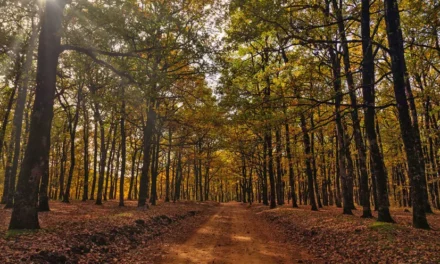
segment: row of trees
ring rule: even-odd
[[[2,81],[7,99],[4,104],[1,142],[5,142],[3,169],[4,179],[2,201],[9,208],[14,208],[9,229],[39,228],[38,211],[49,211],[49,199],[59,199],[67,203],[73,198],[85,200],[92,199],[99,205],[105,200],[119,198],[119,205],[123,207],[125,199],[138,199],[138,206],[145,206],[148,202],[155,205],[159,197],[166,201],[183,199],[216,199],[225,201],[232,198],[233,187],[221,179],[220,174],[227,174],[226,157],[217,154],[221,142],[216,135],[221,135],[221,120],[212,91],[207,87],[205,76],[213,67],[206,62],[212,50],[209,46],[208,21],[215,3],[208,1],[127,1],[118,4],[114,1],[74,1],[54,0],[43,3],[39,1],[18,1],[2,7],[2,11],[11,14],[11,20],[5,22],[5,41],[2,45],[2,60],[5,70]],[[34,52],[37,46],[37,63],[34,65]]]
[[[220,87],[221,104],[229,109],[229,124],[240,132],[232,141],[238,143],[231,146],[242,161],[242,194],[247,192],[252,173],[258,174],[257,190],[261,193],[263,202],[273,207],[283,204],[287,196],[295,208],[299,202],[311,204],[312,210],[334,203],[343,208],[343,214],[351,214],[356,202],[363,207],[363,217],[372,217],[371,204],[378,211],[378,221],[394,222],[389,209],[391,196],[395,205],[413,206],[413,225],[418,228],[429,228],[425,213],[432,213],[431,205],[439,209],[439,149],[438,116],[439,96],[437,86],[439,53],[438,14],[439,4],[435,1],[398,1],[394,0],[374,1],[347,1],[324,0],[316,1],[232,1],[227,28],[228,53],[220,57],[224,67]]]

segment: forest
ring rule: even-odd
[[[438,263],[440,255],[440,1],[434,0],[0,0],[0,263]]]

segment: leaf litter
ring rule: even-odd
[[[35,231],[8,231],[7,227],[10,219],[11,210],[0,210],[0,263],[15,263],[19,262],[30,263],[119,263],[122,255],[135,251],[140,247],[144,247],[162,235],[178,232],[180,222],[192,222],[197,223],[194,218],[205,218],[212,214],[217,203],[211,202],[200,203],[192,202],[162,203],[149,209],[136,207],[136,201],[127,201],[125,207],[119,207],[117,201],[108,201],[102,206],[97,206],[91,201],[84,202],[74,201],[69,204],[53,201],[51,205],[51,211],[39,213],[41,230]],[[151,251],[151,256],[143,255],[138,260],[153,258],[155,253]]]

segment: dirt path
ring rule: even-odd
[[[213,216],[192,235],[187,241],[182,244],[173,244],[169,245],[166,256],[161,263],[253,263],[301,263],[313,261],[313,258],[303,250],[293,245],[281,234],[272,229],[265,223],[261,223],[255,219],[255,215],[243,205],[236,203],[222,204],[218,212]]]

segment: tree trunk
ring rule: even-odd
[[[342,117],[340,111],[340,105],[343,97],[341,89],[340,68],[340,61],[333,47],[329,47],[329,51],[332,63],[333,76],[334,80],[333,83],[335,94],[335,119],[337,134],[337,166],[338,168],[336,176],[337,198],[341,197],[339,193],[340,188],[339,184],[339,180],[342,179],[343,193],[342,192],[343,202],[343,214],[352,214],[352,208],[350,200],[352,201],[349,190],[352,186],[347,185],[348,178],[353,176],[351,175],[347,175],[346,164],[346,147],[349,153],[348,147],[346,143],[345,131],[342,122]],[[339,202],[341,201],[337,201],[337,206]]]
[[[152,165],[154,165],[154,169],[152,171],[152,175],[151,194],[150,201],[152,205],[156,205],[157,197],[157,182],[158,170],[158,166],[160,146],[160,135],[159,133],[160,129],[157,129],[155,147],[154,154],[155,152],[154,158],[152,161]]]
[[[129,190],[128,194],[128,198],[129,200],[133,200],[133,196],[134,182],[136,171],[137,171],[136,166],[136,158],[138,150],[136,144],[134,144],[134,150],[131,161],[131,174]]]
[[[375,181],[374,188],[377,189],[378,215],[378,221],[389,222],[394,222],[389,211],[389,202],[387,186],[387,176],[384,163],[377,141],[377,137],[375,127],[375,89],[374,85],[375,81],[374,70],[374,60],[370,32],[370,0],[362,0],[362,22],[361,20],[363,57],[362,66],[362,85],[364,104],[368,105],[364,111],[366,132],[370,150],[371,170]],[[363,213],[362,217],[372,217],[370,206],[370,195],[368,190],[368,178],[366,178],[361,175],[361,194],[363,209]],[[366,189],[362,186],[367,186]]]
[[[11,168],[9,172],[9,177],[4,176],[9,180],[7,204],[5,208],[12,208],[15,192],[16,179],[21,147],[21,139],[23,119],[27,96],[33,59],[33,54],[35,47],[38,34],[38,27],[32,23],[32,31],[26,53],[26,58],[22,70],[22,80],[19,86],[18,94],[15,107],[12,125],[11,141],[14,147],[9,150],[13,155]],[[0,138],[0,143],[4,140]],[[0,157],[1,155],[1,149],[0,151]],[[7,111],[9,116],[8,110]]]
[[[303,140],[306,158],[305,157],[306,167],[306,171],[308,183],[308,193],[312,211],[318,211],[318,209],[316,203],[314,189],[313,181],[312,160],[312,155],[311,151],[310,138],[308,133],[308,129],[307,129],[305,117],[303,113],[301,113],[300,116],[301,127],[303,135]]]
[[[362,180],[363,184],[360,185],[364,199],[366,194],[368,198],[368,174],[366,164],[366,152],[364,142],[362,136],[360,125],[357,102],[355,91],[355,86],[351,70],[349,50],[343,19],[342,10],[342,6],[338,7],[337,0],[332,0],[333,6],[336,12],[338,23],[339,33],[342,44],[341,43],[343,50],[344,66],[348,88],[349,90],[349,95],[352,107],[351,116],[353,123],[353,131],[357,152],[359,159],[359,167]],[[371,217],[371,211],[369,203],[365,202],[365,204],[362,204],[363,208],[363,217]],[[348,144],[346,147],[348,148]]]
[[[170,200],[170,174],[171,156],[172,137],[172,131],[170,126],[168,136],[168,140],[169,143],[168,148],[167,155],[166,174],[166,187],[165,202],[169,202]]]
[[[98,171],[98,167],[97,169],[98,163],[97,159],[98,155],[98,122],[95,117],[94,124],[94,134],[93,138],[94,146],[93,168],[93,176],[91,190],[90,200],[94,200],[95,195],[96,183]]]
[[[140,182],[139,196],[138,203],[138,208],[146,205],[147,198],[148,194],[149,168],[151,159],[151,150],[153,135],[154,128],[156,121],[156,113],[154,107],[156,102],[152,99],[149,104],[147,116],[147,121],[144,130],[143,151],[144,155],[143,160],[143,165],[141,177]]]
[[[84,187],[82,201],[86,201],[88,200],[89,184],[89,150],[88,152],[89,146],[89,118],[88,111],[86,107],[85,100],[83,100],[83,102],[82,107],[83,105],[84,125],[83,136],[84,146],[83,150],[84,154]]]
[[[290,136],[289,125],[287,119],[287,108],[285,103],[283,100],[283,112],[286,119],[284,124],[285,128],[286,147],[286,151],[288,162],[289,175],[290,195],[292,199],[292,207],[296,208],[298,207],[296,194],[295,187],[295,182],[293,164],[291,149],[290,142]],[[282,52],[284,63],[288,63],[289,62],[288,58],[285,53],[284,49],[282,49]]]
[[[270,128],[269,128],[265,135],[265,142],[267,146],[268,154],[268,170],[270,186],[270,208],[275,208],[276,206],[276,193],[275,184],[273,160],[272,139],[272,133]]]
[[[76,160],[75,155],[75,143],[76,129],[78,124],[80,107],[82,95],[81,91],[83,87],[80,87],[78,91],[76,108],[75,113],[73,117],[69,114],[69,118],[70,150],[70,165],[67,184],[62,203],[69,203],[70,197],[70,191],[75,165]],[[70,110],[66,108],[66,111],[70,111]]]
[[[95,104],[94,115],[95,119],[99,123],[100,131],[100,150],[99,175],[98,184],[97,195],[95,204],[98,205],[102,205],[103,192],[103,188],[105,175],[105,170],[107,151],[105,141],[105,128],[100,111],[99,110],[99,103],[95,101],[94,104]],[[94,87],[91,92],[96,96],[96,92]]]
[[[113,169],[113,161],[115,153],[117,132],[118,127],[118,123],[117,122],[113,131],[113,136],[111,135],[111,131],[110,129],[107,145],[108,146],[110,142],[110,138],[111,140],[112,138],[111,145],[107,167],[105,183],[103,197],[104,201],[107,201],[108,195],[108,185],[109,181],[112,177]]]
[[[183,175],[182,168],[182,151],[180,148],[177,159],[177,164],[175,180],[175,186],[174,197],[173,201],[175,202],[179,200],[180,200],[180,191],[182,176]]]
[[[319,208],[322,208],[321,199],[319,191],[319,185],[317,179],[317,168],[316,164],[315,147],[315,136],[313,132],[314,128],[314,121],[313,114],[312,112],[310,117],[311,125],[311,130],[312,130],[311,134],[311,138],[310,142],[311,146],[311,150],[312,168],[313,174],[314,188],[316,192],[316,197],[317,203]]]
[[[11,92],[8,102],[6,112],[3,120],[1,129],[0,130],[0,157],[2,157],[3,146],[6,133],[6,129],[9,122],[9,118],[12,108],[14,102],[15,94],[19,87],[19,84],[20,72],[17,72],[17,75],[14,83],[14,87]],[[5,171],[4,188],[3,194],[0,203],[2,204],[6,204],[8,199],[9,193],[9,186],[11,186],[10,181],[10,170],[6,169]],[[20,60],[19,56],[17,56],[17,64],[19,64],[19,60]],[[12,156],[12,149],[10,149],[10,151]],[[11,142],[11,148],[12,146],[12,140]]]
[[[125,121],[125,114],[126,109],[125,96],[125,87],[126,86],[122,85],[122,92],[121,99],[122,97],[121,114],[120,126],[121,132],[121,154],[122,158],[121,163],[120,187],[119,194],[119,206],[124,206],[124,182],[126,166],[126,142]]]
[[[4,203],[6,204],[4,209],[9,209],[13,207],[13,194],[15,191],[15,177],[12,177],[12,161],[14,153],[15,138],[14,131],[12,131],[11,135],[11,139],[8,145],[7,152],[6,162],[5,167],[5,181],[4,196],[6,196]]]
[[[264,138],[265,136],[265,142],[267,150],[268,158],[268,169],[270,188],[270,208],[276,208],[276,195],[275,182],[273,160],[272,132],[271,125],[266,123],[265,133]],[[272,109],[270,101],[271,87],[271,83],[269,78],[267,78],[266,83],[266,87],[264,90],[264,99],[266,111],[271,113]],[[268,63],[269,57],[267,50],[264,55],[264,59],[266,64]],[[270,122],[270,119],[265,121]]]
[[[65,135],[65,133],[67,129],[67,124],[65,124],[65,126],[63,130],[63,140],[61,150],[62,151],[61,158],[59,184],[59,190],[60,190],[58,199],[60,200],[63,198],[64,190],[64,181],[66,168],[67,156],[67,150],[68,146],[67,143],[67,139]]]
[[[422,165],[419,157],[424,154],[419,152],[417,145],[417,140],[420,142],[414,126],[411,121],[407,99],[406,91],[410,91],[409,81],[407,81],[408,75],[405,62],[402,31],[400,25],[400,17],[398,8],[398,4],[396,0],[385,0],[385,16],[387,33],[393,74],[394,90],[397,106],[400,128],[407,158],[408,168],[408,173],[411,178],[413,214],[413,225],[417,228],[429,229],[429,225],[426,218],[425,205],[425,199],[426,187],[424,179],[425,176],[421,169]]]
[[[429,203],[426,178],[425,171],[426,173],[425,159],[423,153],[422,143],[421,141],[420,130],[418,120],[418,116],[415,104],[415,100],[412,92],[411,85],[409,79],[409,75],[407,71],[406,62],[404,64],[404,71],[406,75],[405,82],[405,89],[407,96],[408,104],[412,120],[412,124],[414,131],[415,136],[414,137],[416,150],[417,150],[419,155],[420,173],[423,177],[421,177],[421,183],[424,187],[419,190],[423,192],[423,197],[424,207],[425,213],[433,213],[432,209]]]
[[[277,181],[277,185],[276,183],[277,189],[277,201],[278,205],[283,205],[284,203],[283,191],[282,176],[282,167],[281,163],[282,159],[281,135],[281,133],[280,128],[277,128],[276,131],[276,163]]]
[[[200,201],[203,201],[204,199],[202,181],[203,177],[202,170],[202,139],[200,139],[198,143],[199,144],[198,149],[199,156],[198,157],[198,166],[199,174],[198,172],[199,178],[198,176],[199,182],[198,181],[199,186],[198,188],[199,190],[199,195]]]
[[[295,188],[295,181],[293,163],[292,155],[291,150],[290,135],[289,126],[287,122],[285,124],[285,130],[286,150],[288,162],[289,175],[290,193],[292,200],[292,207],[297,208],[298,206],[297,202],[297,198]]]
[[[353,161],[350,148],[350,138],[347,132],[347,125],[344,121],[343,124],[344,127],[343,130],[345,135],[343,145],[344,145],[343,154],[345,154],[346,166],[346,173],[345,178],[343,182],[344,190],[345,195],[346,193],[346,208],[355,209],[356,209],[354,205],[354,193],[353,195],[354,187],[354,180],[355,174]]]
[[[263,143],[263,162],[262,168],[263,172],[262,183],[262,196],[263,204],[265,205],[269,205],[268,198],[267,178],[267,145],[265,140]],[[266,138],[265,139],[266,141]]]
[[[143,152],[141,148],[138,158],[136,167],[136,171],[134,187],[134,199],[138,199],[139,195],[138,194],[138,182],[139,170],[139,166],[142,156],[143,158]]]
[[[328,192],[329,188],[328,189],[329,180],[327,175],[327,171],[326,164],[324,138],[323,131],[321,128],[319,131],[319,135],[320,149],[321,147],[320,154],[321,158],[320,165],[320,170],[322,178],[322,186],[323,202],[323,206],[328,206],[329,204],[329,199],[331,192]]]
[[[29,138],[19,176],[12,214],[9,229],[39,229],[37,206],[38,189],[40,180],[43,174],[48,173],[49,164],[50,138],[51,125],[53,116],[53,109],[56,81],[56,74],[60,49],[62,20],[64,8],[66,4],[64,0],[55,0],[51,1],[47,1],[44,14],[42,17],[42,23],[39,41],[37,71],[35,99],[32,111]]]
[[[113,175],[112,173],[112,176],[113,182],[111,186],[110,191],[109,199],[116,199],[117,189],[118,180],[119,172],[120,161],[121,149],[121,145],[120,142],[118,145],[118,149],[116,153],[116,166],[114,170],[113,169],[114,174],[114,178]]]

